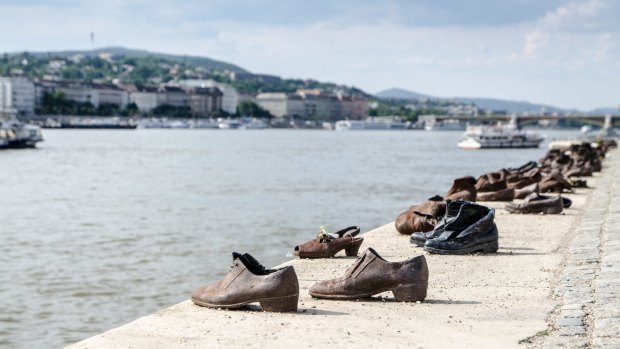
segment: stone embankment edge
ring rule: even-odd
[[[602,175],[596,181],[596,187],[591,193],[576,230],[576,235],[569,247],[563,270],[552,295],[559,303],[550,320],[550,329],[536,342],[535,347],[550,348],[599,348],[603,349],[620,348],[620,195],[616,194],[620,186],[618,175],[620,171],[620,164],[615,151],[604,163],[605,168]]]

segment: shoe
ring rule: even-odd
[[[521,189],[535,183],[537,183],[541,180],[542,176],[539,168],[534,168],[526,172],[512,176],[507,179],[507,188]]]
[[[457,200],[476,201],[477,190],[475,186],[476,182],[476,178],[469,176],[455,179],[452,186],[448,192],[444,195],[444,199],[449,200]]]
[[[477,193],[477,201],[512,201],[515,196],[515,189],[511,188],[493,192],[487,192]]]
[[[539,191],[539,187],[538,183],[534,183],[521,189],[515,189],[515,199],[523,199],[532,193],[538,193]]]
[[[293,267],[289,266],[277,269],[267,269],[249,254],[240,254],[233,251],[233,264],[229,273],[221,281],[197,288],[190,297],[193,303],[200,306],[218,308],[239,308],[250,303],[259,302],[263,311],[272,312],[288,312],[297,310],[299,287],[297,276]]]
[[[495,253],[498,249],[498,231],[494,221],[494,209],[490,208],[470,202],[464,202],[454,206],[459,206],[458,213],[454,214],[455,209],[450,209],[449,203],[443,227],[436,227],[437,232],[429,239],[427,239],[424,245],[424,250],[431,253],[444,254],[466,254],[480,251],[484,253]]]
[[[437,195],[428,199],[420,205],[410,207],[407,211],[400,214],[395,221],[395,228],[400,234],[410,235],[415,232],[424,232],[432,230],[438,219],[444,215],[446,205],[442,197]]]
[[[448,200],[446,204],[446,211],[445,215],[441,218],[435,226],[433,230],[428,232],[415,232],[411,234],[410,239],[410,243],[411,243],[422,248],[428,239],[432,239],[439,236],[444,232],[446,225],[452,221],[458,214],[463,204],[468,203],[468,201],[458,200],[454,201]]]
[[[311,296],[316,298],[346,300],[365,298],[382,292],[391,291],[396,301],[403,302],[423,301],[427,294],[429,272],[425,257],[421,255],[401,262],[389,262],[384,259],[372,248],[368,248],[346,272],[342,277],[329,280],[321,281],[312,286],[309,292]]]
[[[569,178],[568,180],[572,187],[573,188],[587,188],[587,181],[583,179],[577,179]]]
[[[536,214],[540,213],[549,214],[558,214],[562,212],[563,208],[563,201],[561,196],[547,196],[536,193],[532,193],[525,198],[523,202],[519,204],[513,203],[506,203],[505,210],[511,213]],[[571,203],[567,203],[569,207]]]
[[[506,177],[506,172],[502,171],[494,172],[487,173],[479,177],[475,185],[477,192],[493,192],[505,189],[507,188]]]
[[[569,192],[573,192],[571,184],[564,179],[562,175],[554,172],[551,173],[551,174],[543,178],[539,183],[539,187],[540,193],[552,192],[557,193],[562,193],[565,191]]]
[[[329,258],[334,256],[335,254],[344,249],[347,256],[356,256],[364,239],[355,237],[360,233],[360,228],[356,226],[351,226],[332,234],[328,234],[322,229],[315,239],[306,242],[294,247],[294,255],[303,258]]]
[[[508,168],[507,171],[511,174],[520,174],[525,173],[533,169],[538,167],[538,164],[534,161],[529,161],[529,162],[517,168]]]

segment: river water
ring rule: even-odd
[[[83,130],[44,130],[45,141],[37,149],[0,151],[0,347],[47,348],[70,344],[187,299],[193,288],[216,279],[227,273],[232,251],[249,252],[269,267],[288,260],[293,246],[314,237],[322,224],[331,231],[358,224],[366,231],[391,221],[406,208],[434,194],[444,194],[455,177],[480,174],[508,166],[518,166],[543,155],[546,144],[540,149],[467,151],[456,148],[461,132],[385,131],[344,132],[289,130],[139,130],[131,131]],[[576,133],[547,132],[547,139],[565,138]]]

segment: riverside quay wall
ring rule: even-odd
[[[498,253],[455,256],[429,254],[409,243],[409,237],[397,233],[392,222],[366,233],[361,252],[370,245],[389,261],[403,260],[419,254],[426,255],[430,271],[428,297],[421,303],[396,303],[389,292],[359,301],[335,301],[312,299],[307,290],[317,281],[340,276],[355,260],[340,254],[330,259],[288,261],[285,265],[294,265],[300,284],[299,310],[294,313],[265,313],[257,305],[241,310],[217,310],[196,306],[188,300],[72,345],[67,348],[158,348],[263,347],[286,348],[294,347],[385,348],[444,348],[456,345],[460,348],[559,348],[567,347],[620,348],[620,206],[620,159],[617,151],[612,151],[604,163],[604,171],[587,180],[590,188],[577,189],[575,194],[566,195],[574,204],[560,215],[514,215],[503,210],[504,203],[481,203],[495,208],[500,247]]]

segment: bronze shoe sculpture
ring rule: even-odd
[[[552,173],[542,179],[539,183],[539,189],[540,193],[552,192],[557,193],[562,193],[565,191],[572,193],[573,192],[571,184],[560,174],[556,173]]]
[[[505,171],[499,171],[497,172],[493,172],[487,173],[479,177],[475,185],[477,192],[490,192],[502,190],[507,188],[506,175]]]
[[[523,202],[519,204],[513,203],[506,203],[505,210],[511,213],[536,214],[542,213],[545,214],[557,214],[561,213],[565,204],[561,196],[547,196],[536,193],[532,193],[525,198]],[[570,207],[570,200],[565,203]]]
[[[471,202],[464,201],[448,202],[446,216],[442,220],[435,228],[433,232],[428,233],[426,241],[424,244],[424,250],[428,252],[440,254],[464,254],[477,252],[490,253],[498,252],[498,230],[494,220],[494,209]]]
[[[312,286],[309,292],[315,298],[346,300],[365,298],[381,292],[392,291],[396,301],[403,302],[423,301],[427,294],[429,272],[425,257],[421,255],[401,262],[389,262],[384,259],[372,248],[368,248],[346,272],[342,277],[329,280],[321,281]]]
[[[449,200],[457,200],[476,201],[476,197],[477,191],[476,186],[476,178],[469,176],[468,176],[455,179],[453,184],[449,191],[444,195],[444,199]]]
[[[520,189],[515,189],[515,199],[523,199],[532,193],[538,193],[539,191],[539,187],[538,183],[535,183]]]
[[[299,294],[299,286],[297,276],[293,267],[289,266],[277,269],[268,269],[263,266],[250,255],[233,252],[233,264],[228,274],[221,281],[197,288],[191,295],[192,302],[200,306],[218,308],[239,308],[250,303],[259,302],[263,311],[274,312],[287,312],[296,311]]]
[[[492,192],[487,192],[477,193],[477,201],[512,201],[515,196],[515,189],[511,188],[506,189]]]
[[[529,171],[516,175],[512,177],[507,180],[507,188],[521,189],[534,183],[538,183],[542,177],[541,172],[539,168],[534,168]]]
[[[438,219],[442,217],[445,213],[446,204],[442,197],[437,195],[428,199],[421,204],[410,207],[407,211],[400,214],[395,221],[396,230],[401,234],[410,235],[415,232],[424,232],[432,230]]]
[[[360,228],[357,226],[351,226],[335,233],[329,234],[322,228],[320,232],[315,239],[306,242],[294,247],[294,255],[298,256],[301,258],[330,258],[340,251],[344,249],[347,256],[356,256],[363,241],[363,238],[356,237],[360,232]]]

